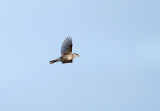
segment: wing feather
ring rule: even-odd
[[[72,46],[73,46],[72,42],[72,38],[71,37],[67,37],[64,41],[61,48],[61,55],[66,55],[72,53]]]

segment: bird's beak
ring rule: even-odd
[[[77,56],[80,57],[80,55]]]

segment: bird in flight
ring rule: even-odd
[[[58,59],[52,60],[51,59],[50,64],[54,64],[53,63],[61,61],[63,64],[66,63],[72,63],[74,58],[79,57],[80,57],[78,54],[74,53],[72,53],[72,46],[73,46],[72,42],[72,38],[71,37],[67,37],[64,41],[61,47],[61,57],[57,58]]]

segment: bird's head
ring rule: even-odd
[[[73,58],[80,57],[80,55],[76,53],[73,53]]]

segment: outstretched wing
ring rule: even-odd
[[[61,48],[61,55],[66,55],[72,53],[72,38],[71,37],[67,37],[64,41]]]

